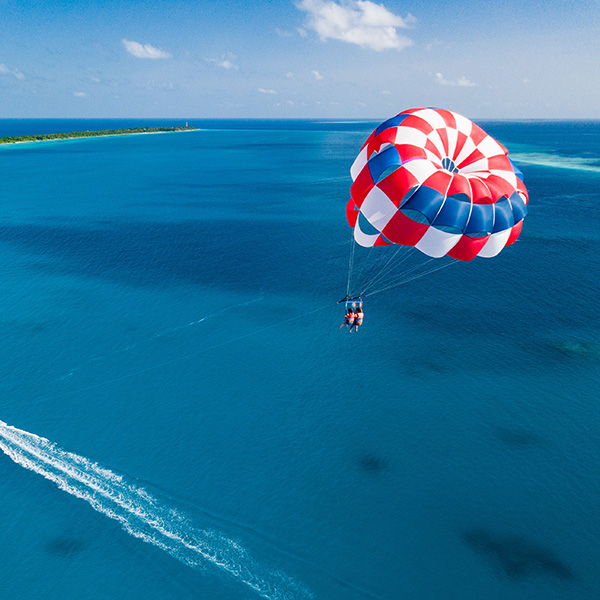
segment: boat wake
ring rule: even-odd
[[[156,499],[146,490],[123,477],[83,457],[63,450],[49,440],[8,425],[0,420],[0,449],[16,463],[41,475],[69,494],[87,501],[95,510],[120,523],[126,532],[163,550],[183,563],[195,569],[202,570],[211,565],[244,584],[264,598],[271,600],[292,600],[313,598],[312,593],[283,573],[266,568],[258,564],[239,543],[215,531],[199,529],[192,524],[186,516]]]

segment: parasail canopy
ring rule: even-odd
[[[521,171],[509,160],[507,149],[473,122],[453,111],[429,108],[407,109],[381,124],[368,138],[351,168],[352,179],[351,198],[347,205],[347,217],[357,243],[366,247],[396,244],[414,247],[430,257],[439,258],[447,255],[466,262],[478,256],[489,258],[496,256],[503,248],[515,242],[521,231],[523,220],[527,212],[528,195]]]

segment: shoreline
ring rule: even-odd
[[[199,128],[187,125],[179,127],[165,127],[153,128],[149,127],[131,128],[109,130],[87,131],[65,132],[45,134],[37,134],[18,136],[8,136],[0,137],[0,146],[11,146],[17,144],[25,144],[41,142],[60,141],[78,139],[120,136],[162,133],[173,133],[195,131],[199,131]]]

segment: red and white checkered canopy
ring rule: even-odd
[[[440,257],[447,255],[460,260],[471,260],[476,256],[493,257],[518,238],[527,210],[528,196],[521,171],[509,160],[507,149],[468,119],[452,111],[429,108],[408,109],[381,124],[368,138],[351,168],[352,179],[351,198],[347,205],[347,217],[357,243],[366,247],[391,244],[414,246],[429,257]]]

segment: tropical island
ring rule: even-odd
[[[85,131],[57,133],[0,137],[0,144],[6,144],[26,142],[44,141],[79,138],[90,137],[99,137],[115,135],[124,135],[148,133],[163,133],[198,130],[198,128],[186,124],[185,126],[167,127],[146,127],[130,128],[114,129],[94,131]]]

